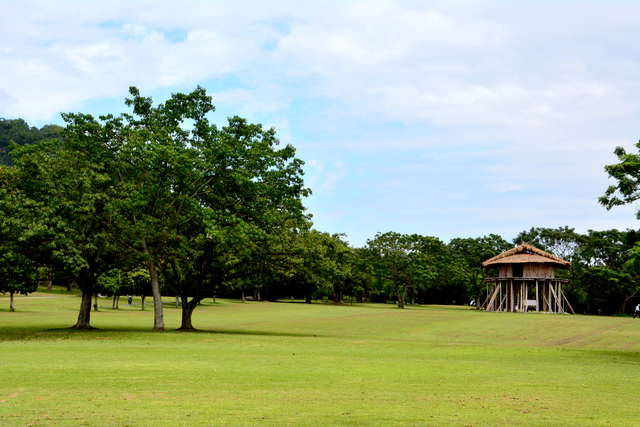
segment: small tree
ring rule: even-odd
[[[14,300],[14,294],[21,294],[26,295],[37,290],[38,283],[37,278],[37,269],[33,263],[18,253],[4,248],[4,250],[0,249],[0,292],[8,292],[10,296],[10,300],[9,309],[11,312],[15,311]]]

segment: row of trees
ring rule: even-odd
[[[164,103],[154,106],[151,99],[141,96],[135,87],[126,101],[132,112],[116,116],[109,115],[97,118],[84,114],[64,114],[66,125],[60,137],[34,144],[14,145],[11,155],[14,166],[0,168],[0,177],[3,187],[0,209],[3,214],[1,250],[3,255],[14,257],[33,278],[41,265],[75,282],[82,292],[82,302],[75,328],[90,328],[91,299],[99,290],[99,279],[114,270],[133,271],[143,266],[147,270],[154,303],[154,330],[164,330],[160,283],[164,279],[182,300],[183,316],[182,329],[192,329],[191,313],[210,288],[225,282],[248,279],[261,273],[260,265],[273,255],[287,256],[281,235],[302,233],[310,226],[301,201],[309,192],[303,185],[302,164],[291,146],[279,147],[274,130],[250,123],[239,117],[231,117],[226,126],[219,128],[209,122],[208,116],[214,109],[209,97],[201,87],[188,94],[176,94]],[[6,271],[7,276],[16,276],[15,262],[10,262]],[[9,277],[0,277],[0,283],[16,281]]]
[[[415,303],[465,303],[473,299],[483,301],[487,291],[481,262],[525,240],[572,262],[568,292],[578,312],[607,314],[624,312],[637,300],[640,269],[640,235],[634,231],[590,231],[583,235],[570,228],[536,228],[520,233],[512,243],[495,234],[477,238],[454,238],[448,244],[435,237],[391,232],[376,234],[363,248],[352,248],[339,236],[313,230],[301,200],[311,192],[303,184],[302,160],[296,158],[293,146],[280,146],[274,131],[236,117],[229,118],[225,127],[217,127],[208,120],[215,107],[201,87],[188,94],[176,94],[158,106],[131,87],[127,103],[130,113],[96,118],[85,114],[64,114],[65,127],[30,128],[22,121],[1,121],[14,135],[35,135],[40,139],[9,144],[6,166],[0,166],[0,292],[31,293],[40,282],[54,280],[73,281],[83,294],[75,328],[90,328],[91,300],[97,293],[116,296],[130,294],[154,297],[154,330],[164,330],[162,295],[179,296],[182,312],[181,330],[193,330],[192,313],[203,299],[214,295],[268,299],[292,297],[310,301],[321,298],[338,303],[349,301],[393,301],[400,307]],[[612,187],[601,201],[609,207],[631,201],[615,195],[629,188],[620,171],[615,164],[608,169],[623,187]],[[636,160],[625,154],[620,163]]]

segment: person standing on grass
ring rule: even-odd
[[[633,318],[640,317],[640,303],[638,304],[637,304],[634,311],[634,315]]]

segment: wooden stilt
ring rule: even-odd
[[[564,300],[571,311],[572,314],[575,314],[575,312],[573,308],[566,297],[566,296],[563,290],[561,289],[562,296],[564,299]]]
[[[505,277],[503,278],[488,279],[486,283],[494,283],[488,287],[487,297],[480,307],[486,311],[523,312],[528,312],[529,308],[538,312],[561,313],[575,313],[563,289],[563,284],[568,281],[561,279],[537,277],[529,277],[518,278]]]
[[[559,312],[560,309],[558,303],[558,297],[554,288],[554,287],[553,283],[550,287],[551,293],[553,294],[554,298],[554,312]]]
[[[494,308],[496,298],[498,294],[500,289],[500,285],[499,285],[494,288],[494,289],[490,297],[485,304],[485,309],[491,311],[495,311],[495,306]]]
[[[509,307],[509,311],[512,312],[514,311],[514,293],[513,280],[511,280],[510,283],[510,296]]]

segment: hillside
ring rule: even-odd
[[[42,140],[51,139],[59,136],[63,128],[57,125],[44,125],[42,128],[30,127],[27,122],[22,119],[6,119],[0,118],[0,164],[11,164],[10,157],[8,152],[10,141],[20,145],[32,144]]]

